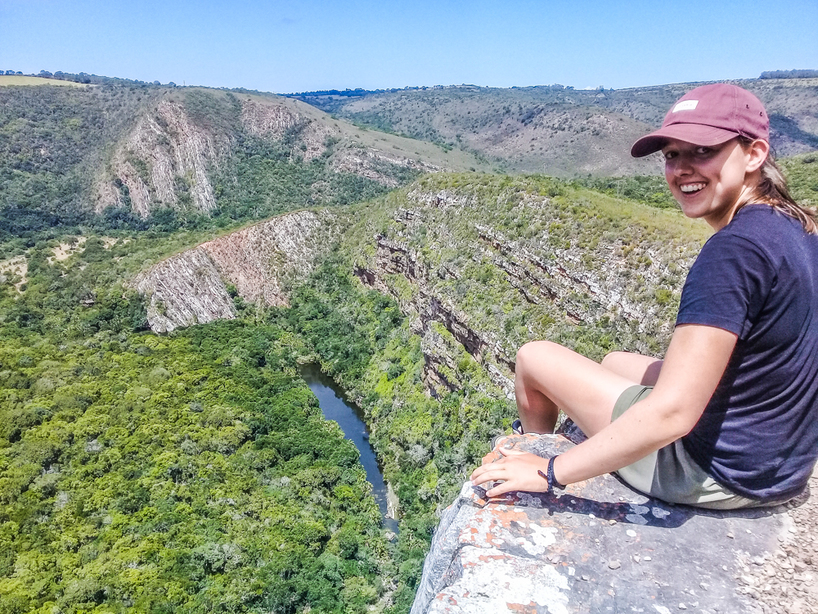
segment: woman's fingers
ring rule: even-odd
[[[486,492],[487,496],[497,496],[511,491],[520,490],[532,492],[539,492],[547,490],[548,482],[541,476],[547,467],[547,460],[532,454],[511,448],[511,449],[500,450],[504,457],[494,462],[483,465],[474,470],[471,476],[471,481],[474,486],[494,481],[502,482]]]

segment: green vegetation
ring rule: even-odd
[[[818,153],[814,152],[779,160],[779,163],[787,178],[789,187],[793,197],[799,204],[814,208],[818,207]]]
[[[400,500],[401,528],[396,554],[398,586],[392,612],[406,612],[410,608],[439,511],[451,502],[469,472],[488,451],[488,442],[493,435],[510,426],[513,406],[496,392],[486,393],[492,386],[478,364],[460,347],[458,364],[451,374],[453,380],[463,383],[457,391],[436,399],[429,396],[423,383],[425,362],[420,337],[412,332],[394,301],[373,290],[366,290],[350,275],[348,263],[335,259],[326,262],[292,298],[292,307],[278,314],[320,359],[323,366],[357,401],[365,411],[371,432],[371,441],[384,465],[384,477],[391,483]],[[439,327],[439,334],[452,337],[444,328]]]
[[[29,253],[28,280],[21,295],[9,280],[1,287],[0,364],[0,609],[4,612],[127,612],[299,612],[308,607],[320,612],[362,612],[383,593],[382,577],[392,575],[378,510],[353,445],[345,440],[337,426],[324,420],[313,396],[298,376],[291,335],[273,323],[219,322],[160,338],[144,331],[144,309],[139,298],[105,282],[121,254],[93,237],[67,261],[48,263],[46,245]],[[127,247],[134,258],[147,256],[151,247],[136,240]]]
[[[622,177],[596,177],[578,178],[573,181],[577,185],[600,191],[611,196],[633,200],[660,208],[671,209],[677,209],[678,205],[671,194],[664,177],[638,175]]]
[[[0,88],[0,242],[15,238],[28,248],[37,240],[53,238],[67,232],[79,233],[81,225],[94,224],[101,228],[109,228],[104,218],[94,218],[86,204],[92,200],[92,182],[104,161],[106,148],[123,133],[142,104],[146,103],[156,93],[131,90],[123,86],[71,87],[44,86]],[[120,212],[120,220],[136,221],[129,212]]]
[[[227,220],[241,221],[265,218],[291,210],[316,205],[344,205],[369,199],[387,192],[389,188],[371,179],[350,173],[335,172],[330,168],[329,157],[332,153],[333,142],[323,156],[305,162],[298,148],[300,127],[288,132],[280,142],[271,143],[247,136],[229,164],[217,175],[216,190],[218,208],[213,214],[217,224]],[[398,183],[406,183],[418,175],[417,171],[382,161],[378,166],[389,176],[394,177]]]

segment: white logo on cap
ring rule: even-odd
[[[672,113],[689,110],[695,110],[699,101],[697,100],[686,100],[678,103],[673,107]]]

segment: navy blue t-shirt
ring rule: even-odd
[[[683,439],[684,448],[711,477],[738,494],[759,500],[778,500],[794,495],[806,484],[818,455],[818,236],[806,233],[800,222],[765,205],[754,204],[742,207],[731,222],[709,239],[689,272],[682,294],[677,324],[702,324],[734,332],[739,337],[725,373],[698,423]]]

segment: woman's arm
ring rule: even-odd
[[[699,419],[723,375],[737,340],[737,335],[722,329],[698,325],[681,325],[675,331],[653,392],[591,438],[562,455],[555,461],[554,474],[559,483],[566,484],[583,480],[619,469],[674,441],[689,432]],[[548,486],[537,472],[546,470],[547,460],[526,453],[508,450],[503,460],[476,468],[471,478],[474,485],[494,480],[505,480],[486,494],[493,497],[514,490],[543,491]]]

